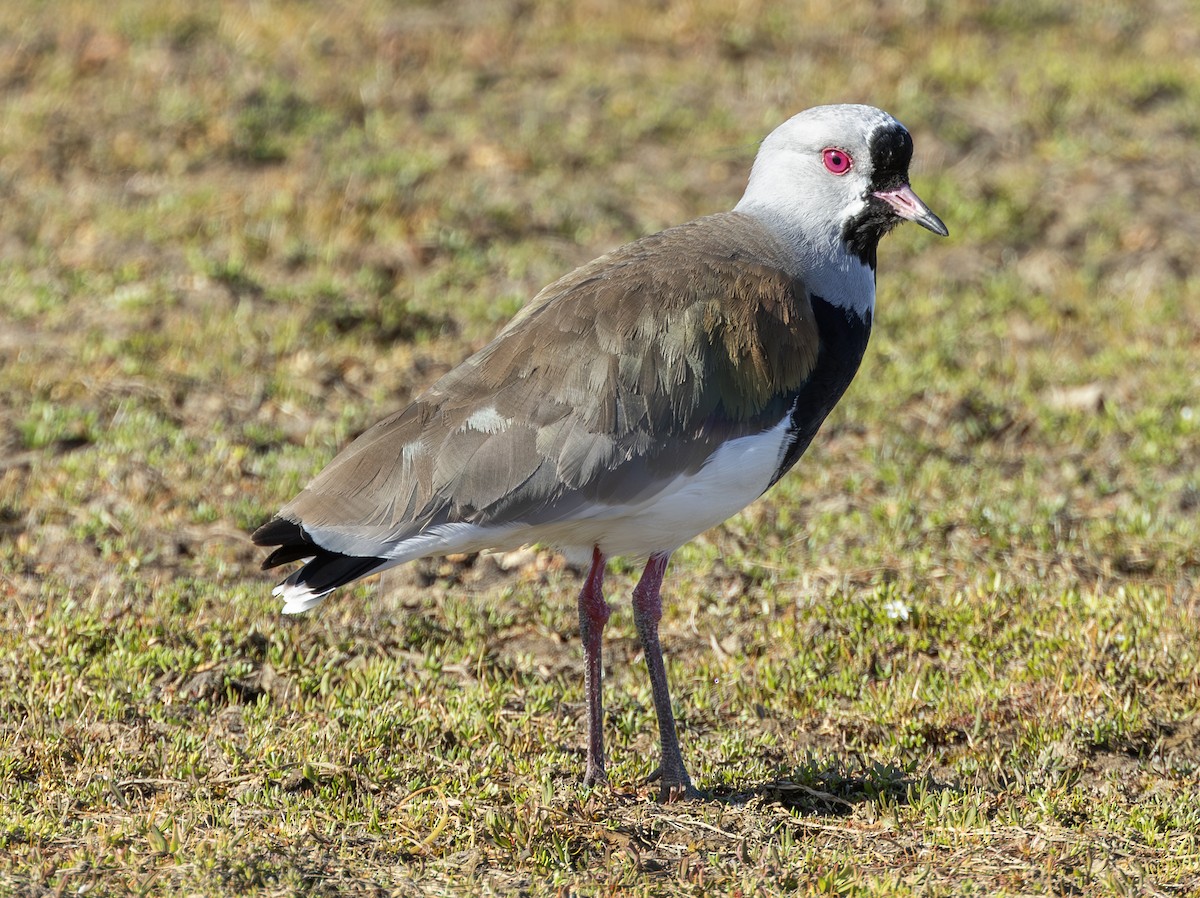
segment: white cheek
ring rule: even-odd
[[[865,197],[866,188],[864,186],[864,190],[855,196],[839,213],[838,220],[844,222],[856,216],[866,209],[867,205],[867,201]]]

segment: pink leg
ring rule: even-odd
[[[658,627],[662,612],[660,590],[670,555],[655,555],[650,558],[633,593],[634,619],[641,641],[650,677],[653,698],[659,727],[662,759],[655,775],[661,783],[660,800],[669,801],[681,797],[695,797],[699,794],[692,784],[681,755],[658,634]]]
[[[584,785],[591,786],[607,784],[603,743],[603,717],[601,687],[602,675],[602,631],[610,615],[610,609],[603,596],[603,583],[606,561],[604,554],[595,546],[591,567],[581,590],[578,601],[581,634],[585,655],[584,680],[587,709],[588,742]]]

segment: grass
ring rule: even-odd
[[[1200,890],[1200,422],[1197,137],[1200,19],[1188,4],[659,4],[238,4],[8,2],[0,14],[0,893],[185,895],[1194,894]],[[952,229],[947,242],[905,227],[883,245],[876,333],[860,376],[799,467],[762,501],[674,557],[663,633],[686,758],[711,801],[659,807],[642,785],[656,742],[649,691],[626,602],[636,570],[617,567],[605,663],[612,791],[583,789],[581,654],[573,608],[579,578],[548,553],[426,561],[334,598],[303,620],[281,618],[247,536],[352,437],[476,348],[545,282],[621,241],[734,203],[760,137],[798,108],[839,99],[871,102],[896,113],[916,137],[915,187]]]

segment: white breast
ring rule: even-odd
[[[644,558],[652,554],[669,553],[697,535],[729,518],[756,499],[767,489],[781,463],[788,446],[790,414],[772,429],[755,435],[735,439],[719,448],[696,473],[682,474],[664,483],[662,489],[634,504],[618,505],[595,504],[570,519],[534,528],[527,542],[540,542],[557,547],[571,558],[589,557],[594,545],[610,557],[620,555]]]

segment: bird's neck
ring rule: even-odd
[[[869,261],[864,261],[861,253],[853,252],[846,244],[841,229],[834,224],[824,224],[770,204],[757,202],[748,195],[733,210],[753,217],[779,241],[792,265],[791,273],[802,281],[810,292],[822,298],[832,305],[856,313],[859,317],[869,321],[874,313],[875,291],[875,266]]]

